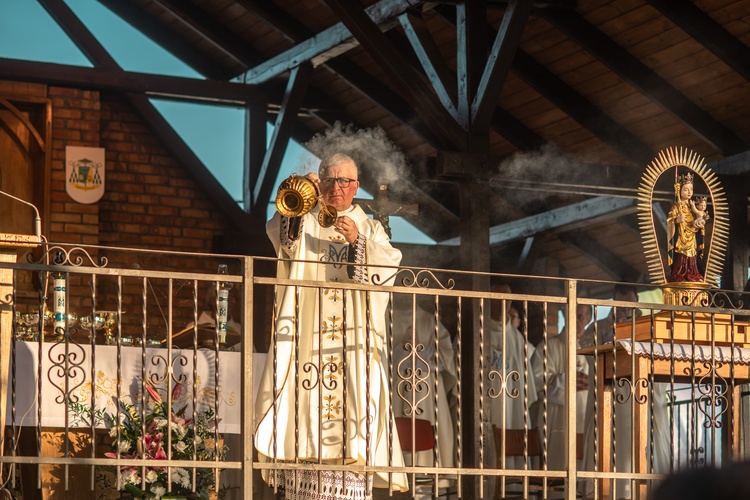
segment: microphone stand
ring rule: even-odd
[[[39,212],[36,206],[31,203],[24,200],[8,193],[0,190],[0,194],[1,194],[33,208],[35,215],[34,227],[35,235],[41,243],[42,240],[41,221]]]

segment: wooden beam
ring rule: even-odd
[[[102,66],[108,69],[119,69],[119,67],[110,55],[89,31],[68,6],[61,0],[39,0],[40,4],[57,23],[60,27],[84,54],[90,62],[97,66]]]
[[[423,124],[421,120],[413,111],[407,102],[343,55],[332,59],[328,60],[321,66],[345,81],[375,103],[387,111],[400,122],[408,126],[424,140],[433,147],[437,148],[440,144],[436,136]],[[315,36],[308,28],[274,4],[266,0],[257,1],[243,0],[243,6],[263,19],[276,31],[291,41],[298,44]],[[336,118],[325,115],[320,117],[327,125],[333,125]],[[355,122],[351,117],[348,121]]]
[[[262,211],[265,217],[265,209],[269,202],[279,169],[291,135],[291,131],[296,120],[298,111],[308,85],[312,71],[312,66],[308,61],[293,69],[290,75],[286,94],[272,134],[270,146],[266,153],[254,188],[252,202],[253,211]]]
[[[169,13],[185,26],[202,36],[206,41],[245,68],[250,67],[258,61],[264,59],[263,55],[239,36],[234,34],[226,25],[213,18],[208,13],[192,2],[169,0],[151,0]]]
[[[480,134],[489,130],[493,110],[498,101],[522,34],[532,6],[532,0],[518,0],[509,4],[497,33],[486,64],[471,105],[471,128],[474,134]]]
[[[729,210],[729,224],[732,229],[721,280],[722,289],[741,291],[746,288],[748,282],[748,268],[750,264],[750,224],[748,220],[748,196],[747,181],[736,176],[721,176],[720,179],[727,192],[727,199]],[[746,296],[742,299],[746,303],[750,298]]]
[[[335,74],[389,113],[396,119],[409,127],[426,142],[436,149],[440,148],[440,142],[413,111],[409,103],[344,56],[340,56],[325,63],[323,67]],[[390,186],[394,198],[406,199],[420,206],[420,214],[417,218],[407,217],[412,223],[418,224],[420,228],[429,234],[444,233],[445,229],[455,227],[459,224],[459,217],[444,205],[436,200],[421,188],[405,178],[398,186]],[[263,1],[243,2],[245,6],[266,20],[273,28],[292,41],[300,41],[311,37],[313,33],[271,2]],[[303,143],[310,138],[297,136],[294,138]],[[351,119],[347,120],[356,124],[356,120]]]
[[[533,236],[530,236],[525,239],[523,248],[519,256],[516,271],[520,274],[530,274],[535,262],[541,253],[545,237],[544,235],[537,235]]]
[[[7,80],[34,82],[85,89],[143,93],[153,97],[177,99],[186,101],[224,105],[237,105],[266,104],[269,98],[255,86],[211,80],[206,80],[131,72],[113,68],[96,67],[92,68],[52,63],[46,63],[0,58],[0,75]]]
[[[578,14],[569,12],[545,10],[540,13],[556,27],[566,34],[620,77],[642,92],[653,101],[670,113],[684,125],[725,155],[735,154],[747,149],[746,143],[720,122],[681,93],[647,66]]]
[[[171,31],[166,29],[163,23],[130,0],[100,0],[98,1],[159,45],[199,73],[209,78],[219,80],[226,80],[235,75],[237,71],[232,71],[223,66],[214,58],[194,49],[191,45],[173,35]]]
[[[312,61],[314,66],[322,64],[331,58],[340,55],[341,51],[335,49],[342,44],[356,38],[345,23],[340,22],[308,39],[298,43],[293,47],[249,69],[239,78],[249,83],[262,83],[282,74],[305,61]],[[383,0],[367,8],[365,12],[369,19],[376,24],[392,19],[414,6],[415,2],[407,0]],[[275,22],[282,22],[282,26],[288,27],[290,23],[286,21],[276,11],[271,19]],[[269,12],[270,8],[265,6],[264,11]],[[246,6],[252,9],[252,4]],[[347,45],[347,50],[353,47]]]
[[[612,218],[617,217],[635,210],[635,200],[627,198],[596,197],[584,201],[499,225],[490,228],[490,245],[504,244],[544,232],[558,230],[562,228],[582,223],[590,223],[593,219]],[[452,238],[439,243],[447,245],[460,245],[460,238]]]
[[[455,86],[451,86],[447,83],[453,81],[453,76],[443,61],[439,50],[423,22],[415,17],[406,13],[399,16],[399,21],[413,50],[424,72],[443,106],[453,118],[457,120],[457,112],[455,104],[456,94]]]
[[[244,151],[243,166],[243,205],[246,212],[251,212],[253,207],[253,189],[258,182],[259,175],[266,155],[267,147],[267,134],[268,114],[265,107],[259,106],[249,106],[245,116],[246,146]]]
[[[641,281],[643,275],[597,240],[591,237],[582,230],[574,230],[558,234],[558,238],[567,246],[576,250],[583,255],[589,260],[593,262],[601,269],[611,276],[613,280],[635,283]]]
[[[226,216],[237,230],[248,230],[253,221],[240,207],[191,149],[174,130],[161,114],[144,95],[127,94],[129,102],[152,130],[154,134],[180,165],[194,178],[196,182],[204,191],[209,200]]]
[[[480,0],[472,2],[461,2],[456,6],[455,13],[456,41],[457,45],[456,66],[458,95],[457,100],[458,122],[464,130],[471,131],[471,107],[485,63],[485,57],[487,50],[486,21],[486,0]]]
[[[166,121],[145,95],[130,93],[122,93],[130,104],[151,128],[154,134],[166,148],[206,192],[214,204],[229,220],[237,229],[245,229],[251,225],[248,217],[198,158]],[[92,63],[115,71],[119,70],[119,66],[62,0],[46,0],[47,7],[55,10],[57,18],[63,20],[61,27],[81,50],[95,58]]]
[[[715,55],[746,80],[750,82],[750,49],[692,2],[687,2],[676,0],[647,0],[650,4],[694,39]]]
[[[742,175],[747,176],[750,172],[750,151],[746,151],[714,162],[709,163],[708,166],[711,170],[721,175]]]
[[[365,96],[387,111],[400,122],[408,126],[427,143],[435,149],[440,149],[442,143],[438,137],[423,121],[415,112],[412,105],[405,99],[394,92],[356,64],[342,56],[327,62],[325,66],[328,70],[340,77]]]
[[[392,46],[390,42],[362,9],[346,0],[324,0],[327,4],[349,29],[362,46],[381,68],[389,79],[399,87],[428,127],[438,136],[445,147],[463,149],[466,141],[464,135],[453,119],[437,101],[436,97],[424,86],[418,83],[423,79]]]
[[[236,3],[240,5],[249,12],[261,19],[282,35],[289,41],[296,43],[313,36],[313,34],[306,25],[296,18],[289,15],[286,10],[281,9],[271,0],[236,0]]]
[[[522,151],[533,150],[539,149],[548,142],[510,114],[498,106],[495,106],[491,120],[491,126],[494,131],[510,142],[513,146]],[[460,34],[458,28],[458,22],[455,13],[446,8],[438,7],[433,10],[448,24],[455,28],[460,41]],[[464,119],[468,124],[468,102],[466,102],[465,118],[461,118],[461,112],[459,109],[459,122]],[[462,78],[457,76],[457,79],[460,83]]]
[[[648,165],[655,155],[654,151],[626,129],[542,65],[526,53],[519,49],[516,53],[513,63],[513,71],[529,85],[585,128],[605,143],[638,166]]]

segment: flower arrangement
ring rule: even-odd
[[[186,417],[187,404],[182,405],[177,411],[167,415],[168,406],[155,386],[148,381],[145,386],[148,393],[147,408],[142,413],[133,405],[121,400],[117,401],[120,407],[119,424],[115,415],[102,410],[97,411],[93,418],[98,423],[103,422],[109,431],[114,451],[105,453],[107,457],[124,459],[171,460],[224,461],[228,451],[216,429],[218,422],[214,411],[211,407],[195,413],[195,420]],[[193,489],[193,468],[153,466],[144,467],[132,466],[123,466],[119,468],[122,488],[137,498],[150,499],[159,499],[168,495],[208,500],[210,491],[216,491],[215,468],[195,468],[195,488]],[[75,416],[91,419],[90,408],[73,402],[70,406]],[[182,383],[177,383],[171,391],[172,409],[178,406],[183,387]],[[169,436],[171,436],[171,458],[168,453]],[[171,478],[171,492],[167,487]]]

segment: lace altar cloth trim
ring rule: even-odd
[[[677,361],[688,361],[692,359],[698,362],[709,362],[712,360],[716,362],[746,365],[750,364],[750,348],[745,348],[725,346],[715,346],[713,349],[713,356],[711,346],[701,345],[696,344],[694,347],[689,344],[674,344],[674,359]],[[655,359],[672,359],[672,348],[671,344],[653,343],[653,355]],[[651,357],[652,347],[651,342],[635,341],[635,355],[646,357]],[[629,354],[632,354],[632,342],[629,338],[619,341]]]
[[[297,470],[295,478],[295,471],[288,470],[284,472],[285,478],[285,500],[372,500],[372,475],[367,478],[363,475],[340,471],[329,471]]]

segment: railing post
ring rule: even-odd
[[[254,423],[253,386],[253,347],[254,343],[253,324],[253,311],[254,307],[253,292],[254,262],[252,257],[243,257],[243,279],[242,286],[244,302],[242,306],[242,325],[243,331],[242,344],[242,366],[244,367],[242,381],[242,424],[243,452],[242,482],[243,486],[242,492],[244,498],[253,498],[253,445]]]
[[[567,306],[566,315],[567,345],[566,388],[565,387],[567,406],[566,417],[566,432],[565,445],[566,467],[568,474],[568,479],[566,483],[565,496],[566,500],[575,500],[577,487],[576,436],[576,418],[577,410],[576,385],[577,369],[576,365],[577,339],[576,331],[577,283],[574,279],[567,282]]]

